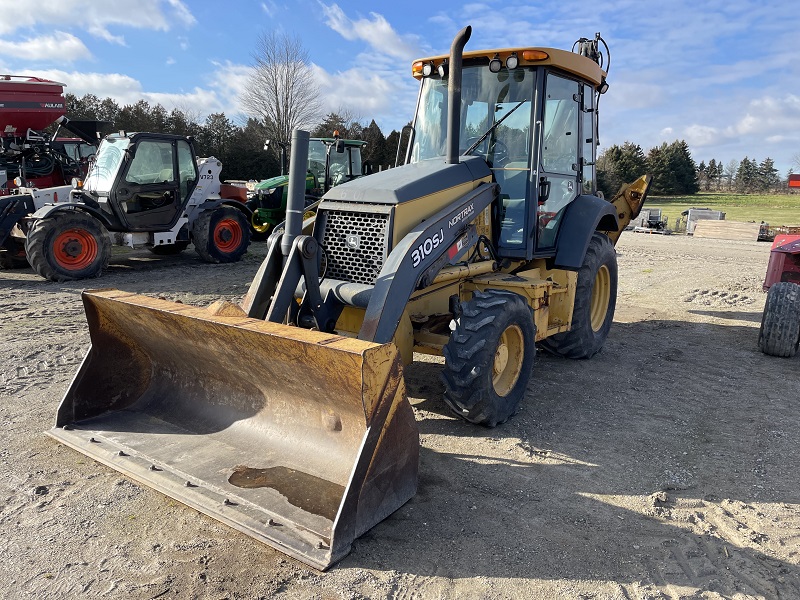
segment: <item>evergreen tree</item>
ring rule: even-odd
[[[662,143],[660,147],[651,149],[647,157],[648,170],[653,176],[653,181],[651,185],[651,192],[658,195],[672,195],[695,194],[699,189],[697,178],[697,167],[692,158],[686,142],[682,140],[677,140],[671,144]]]
[[[384,146],[385,150],[385,155],[384,153],[386,164],[390,167],[395,167],[397,157],[398,145],[400,142],[400,132],[393,130],[386,138]],[[399,163],[402,164],[405,158],[405,144],[400,152]],[[408,138],[404,135],[404,139]]]
[[[378,168],[388,166],[390,163],[386,156],[386,141],[383,134],[374,119],[373,119],[367,127],[362,131],[363,140],[367,142],[366,146],[362,149],[362,159],[371,163],[374,170],[378,170]]]
[[[764,191],[770,191],[777,190],[781,182],[777,169],[775,168],[773,159],[766,157],[760,164],[758,168],[759,188]]]
[[[756,162],[750,160],[746,155],[739,164],[736,174],[736,190],[745,193],[749,193],[756,189],[758,178],[758,167]]]
[[[630,183],[648,171],[647,161],[643,151],[640,146],[631,142],[625,142],[622,146],[614,145],[605,150],[600,156],[597,161],[598,187],[606,197],[611,198],[623,184]]]

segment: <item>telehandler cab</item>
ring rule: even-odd
[[[617,288],[616,239],[644,202],[650,177],[644,176],[607,201],[596,194],[597,99],[607,87],[598,38],[579,41],[577,54],[544,47],[462,52],[472,30],[468,26],[455,37],[449,55],[422,59],[411,66],[421,88],[405,165],[331,188],[321,200],[314,223],[302,221],[309,133],[293,132],[286,230],[269,236],[267,255],[240,306],[217,304],[206,310],[113,290],[83,293],[93,346],[61,404],[50,436],[317,568],[326,569],[349,552],[353,540],[399,508],[416,493],[419,450],[418,428],[404,388],[403,369],[416,352],[444,354],[445,401],[460,418],[492,427],[514,415],[531,375],[536,344],[567,357],[586,358],[600,350],[612,324]]]

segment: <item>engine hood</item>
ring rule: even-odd
[[[414,200],[457,186],[490,176],[491,172],[486,162],[480,157],[462,157],[459,164],[446,164],[443,158],[431,159],[372,174],[340,185],[330,190],[324,195],[322,209],[326,201],[395,205]]]

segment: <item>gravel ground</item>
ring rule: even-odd
[[[799,360],[762,356],[756,344],[765,294],[760,290],[769,254],[769,244],[625,233],[619,244],[620,287],[615,322],[603,352],[589,361],[570,361],[539,353],[522,410],[507,423],[489,431],[452,418],[441,398],[440,361],[422,356],[406,370],[406,382],[422,437],[419,493],[399,511],[355,542],[352,553],[326,574],[314,570],[58,444],[41,433],[52,426],[56,408],[90,343],[78,292],[85,287],[113,287],[203,306],[218,298],[240,300],[265,253],[258,244],[237,265],[206,265],[192,251],[176,257],[154,257],[145,251],[115,251],[108,273],[100,280],[56,284],[39,279],[30,269],[0,272],[0,346],[5,359],[0,368],[0,421],[5,441],[0,448],[0,589],[12,598],[118,597],[137,598],[511,598],[652,599],[675,598],[800,598],[800,482],[798,404],[800,393]]]

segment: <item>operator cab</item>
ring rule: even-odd
[[[151,138],[146,134],[108,135],[101,143],[83,186],[83,192],[89,194],[107,214],[122,224],[121,229],[133,231],[158,230],[169,229],[181,216],[183,207],[194,189],[198,179],[197,165],[191,145],[183,138],[160,135]]]
[[[461,155],[480,155],[486,160],[500,189],[500,200],[494,220],[497,226],[493,236],[498,254],[503,257],[528,259],[555,255],[560,222],[569,204],[581,194],[596,194],[595,157],[597,140],[596,97],[604,75],[598,65],[573,53],[551,49],[517,51],[505,50],[464,54],[462,74],[459,143]],[[413,70],[422,83],[407,154],[407,163],[444,158],[446,154],[447,117],[447,72],[443,78],[433,67],[440,59],[428,59],[415,63]]]

